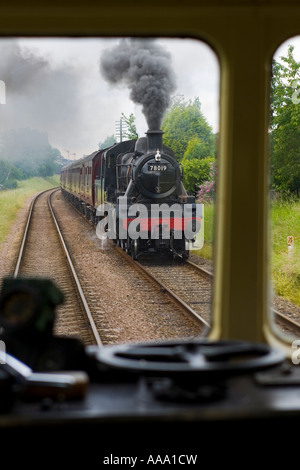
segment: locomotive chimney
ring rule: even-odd
[[[152,131],[148,130],[146,134],[147,136],[147,149],[148,153],[153,152],[158,150],[162,151],[162,138],[163,132],[160,130]]]

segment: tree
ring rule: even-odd
[[[210,126],[207,122],[201,111],[201,105],[198,97],[193,100],[185,101],[183,97],[180,95],[175,97],[171,107],[164,117],[161,127],[164,133],[163,139],[165,144],[173,149],[177,161],[181,161],[187,150],[190,142],[193,141],[193,146],[197,140],[200,149],[197,158],[203,158],[215,155],[215,137]],[[188,159],[194,157],[190,156]]]
[[[57,157],[59,153],[59,150],[51,147],[49,145],[49,149],[45,149],[44,157],[39,160],[39,163],[37,167],[37,175],[43,177],[51,176],[56,173],[60,173],[60,168],[59,164],[57,160]]]
[[[182,162],[184,170],[184,186],[187,191],[197,196],[199,191],[199,186],[207,180],[208,180],[210,175],[211,165],[214,165],[215,159],[212,157],[207,157],[202,159],[183,159]]]
[[[188,143],[186,151],[184,154],[184,159],[188,160],[197,159],[203,159],[208,157],[209,156],[214,156],[215,152],[215,150],[208,141],[207,143],[197,136],[194,136]]]
[[[271,163],[272,185],[273,189],[284,192],[299,193],[300,189],[300,102],[299,98],[300,94],[300,63],[295,61],[293,54],[294,47],[289,45],[287,57],[282,57],[280,62],[274,61],[273,66],[272,89],[271,116],[271,146],[272,150]]]
[[[35,176],[51,176],[54,174],[56,167],[56,158],[59,153],[59,150],[52,148],[49,143],[47,133],[39,131],[35,129],[25,128],[19,129],[11,129],[2,133],[1,138],[2,145],[1,152],[1,157],[6,161],[18,168],[22,173],[24,178]]]
[[[103,149],[105,149],[115,144],[116,142],[115,136],[113,135],[109,136],[107,136],[105,140],[103,142],[99,142],[98,146],[100,150]]]
[[[129,140],[133,140],[138,139],[138,135],[135,123],[135,116],[131,113],[128,118],[123,112],[122,114],[122,118],[125,123],[126,130],[123,132],[123,136],[127,138]]]
[[[23,174],[21,170],[16,167],[15,165],[8,161],[0,159],[0,185],[8,189],[13,187],[17,187],[17,183],[16,180],[19,180],[23,178]]]

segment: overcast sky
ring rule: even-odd
[[[142,136],[149,128],[139,105],[133,103],[130,98],[130,92],[126,86],[118,84],[111,85],[100,75],[99,62],[104,50],[118,44],[120,39],[23,39],[10,40],[0,39],[0,79],[6,82],[6,104],[0,106],[0,129],[26,127],[36,128],[47,132],[51,145],[58,148],[64,156],[76,153],[76,159],[97,149],[98,142],[115,133],[115,122],[119,120],[122,112],[127,116],[131,113],[135,114],[138,133]],[[162,39],[156,41],[171,54],[171,65],[176,77],[176,88],[172,95],[182,94],[188,100],[199,96],[203,113],[214,132],[218,131],[219,67],[217,57],[207,45],[199,41],[183,39]]]
[[[300,36],[296,36],[296,37],[291,38],[284,42],[277,50],[274,56],[276,60],[279,60],[281,56],[286,56],[287,54],[289,45],[293,45],[295,47],[294,52],[293,54],[296,61],[300,62]]]
[[[12,128],[31,127],[48,133],[48,137],[51,145],[58,148],[62,155],[78,158],[97,149],[100,141],[115,133],[116,123],[120,118],[122,111],[127,116],[132,112],[136,117],[138,134],[142,137],[148,128],[141,106],[133,103],[130,97],[130,91],[125,85],[108,83],[100,73],[99,64],[105,50],[110,49],[119,43],[120,39],[95,39],[91,38],[79,39],[29,39],[0,39],[0,79],[6,83],[6,103],[0,106],[0,130]],[[171,96],[179,94],[189,100],[199,96],[203,113],[214,132],[218,132],[219,94],[219,65],[216,55],[204,42],[188,39],[158,39],[156,42],[171,54],[171,65],[176,77],[176,87]],[[300,62],[300,39],[292,38],[285,43],[278,49],[275,58],[285,55],[289,44],[295,44],[294,57]]]

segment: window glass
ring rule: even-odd
[[[59,185],[59,172],[68,167],[62,178],[70,197],[56,196],[57,211],[68,211],[61,217],[61,229],[67,233],[67,243],[78,268],[78,273],[92,313],[103,326],[105,343],[202,336],[206,334],[211,325],[212,277],[201,277],[195,267],[185,264],[186,259],[213,273],[213,228],[217,167],[217,148],[219,125],[219,61],[211,48],[203,42],[190,39],[160,38],[153,39],[109,38],[1,38],[0,43],[0,185],[13,200],[17,190],[30,186],[34,193],[42,188],[36,188],[35,183],[38,178],[42,185]],[[117,261],[117,248],[123,249],[136,261],[144,265],[164,286],[159,290],[150,285],[138,272],[134,273],[124,260]],[[126,206],[127,214],[121,221],[112,216],[117,229],[107,224],[101,225],[101,221],[121,200]],[[172,290],[199,316],[196,322],[183,313],[167,295],[168,289]],[[49,276],[62,289],[64,284],[46,266],[47,254],[43,252],[43,270],[34,269],[33,275]],[[76,215],[65,208],[72,202],[92,224],[82,227],[82,218],[76,223]],[[1,241],[8,240],[13,226],[9,219]],[[100,178],[100,166],[103,161],[107,161],[106,178]],[[4,278],[11,259],[0,268],[0,281]],[[113,145],[114,150],[106,160],[106,153]],[[204,320],[199,327],[199,317]]]

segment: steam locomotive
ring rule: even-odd
[[[90,155],[68,165],[61,170],[61,186],[64,196],[89,220],[96,225],[99,238],[111,238],[136,260],[141,254],[158,253],[170,253],[175,257],[188,258],[190,249],[194,246],[196,234],[200,231],[203,214],[202,205],[195,202],[195,197],[188,195],[183,185],[183,167],[175,159],[173,151],[162,143],[162,131],[148,131],[145,136],[135,140],[123,141],[103,150],[96,151]]]

